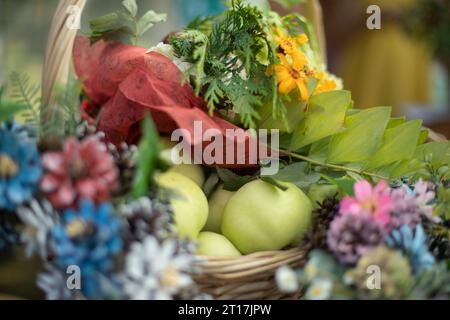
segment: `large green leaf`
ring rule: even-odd
[[[142,123],[142,137],[139,145],[136,171],[133,184],[132,192],[133,198],[138,198],[147,195],[153,182],[153,175],[157,165],[160,149],[159,136],[154,123],[150,116],[146,115]]]
[[[375,108],[367,109],[347,117],[345,123],[346,130],[333,136],[330,142],[327,162],[331,163],[364,162],[375,154],[379,146],[385,129],[390,118],[391,107],[377,107]]]
[[[400,162],[392,169],[391,173],[391,177],[398,177],[408,175],[422,168],[424,161],[427,157],[432,156],[431,163],[434,167],[438,167],[442,165],[450,166],[450,141],[439,141],[437,142],[432,142],[418,146],[412,158],[404,160]]]
[[[406,121],[405,117],[395,117],[390,119],[386,128],[386,129],[390,129],[400,125],[406,122]]]
[[[347,109],[351,103],[351,95],[349,91],[339,90],[341,91],[331,91],[312,96],[309,101],[308,108],[304,118],[299,124],[293,134],[290,146],[290,150],[295,150],[338,132],[344,128],[344,121]]]
[[[138,20],[136,28],[137,28],[137,33],[140,37],[141,36],[152,27],[157,23],[166,21],[168,15],[164,14],[159,14],[151,10],[147,12]]]
[[[417,143],[421,130],[421,120],[414,120],[396,126],[393,128],[386,130],[383,136],[382,144],[376,153],[371,159],[367,167],[370,168],[377,168],[405,159],[412,157],[416,149]]]
[[[136,0],[124,0],[122,3],[123,6],[125,7],[132,17],[134,17],[137,15],[138,9],[137,5]]]
[[[281,181],[293,183],[298,187],[302,189],[308,188],[312,184],[316,182],[320,179],[321,175],[317,172],[308,170],[306,162],[296,162],[289,165],[279,170],[279,172],[271,177],[274,179]]]
[[[265,129],[277,129],[282,132],[286,132],[290,133],[298,124],[300,120],[304,117],[304,113],[305,103],[299,101],[295,94],[291,96],[291,101],[283,103],[286,109],[286,118],[287,122],[285,125],[282,119],[277,119],[273,117],[273,110],[272,101],[264,103],[258,110],[261,118],[258,122],[258,128]]]

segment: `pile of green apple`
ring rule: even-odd
[[[311,224],[313,207],[310,199],[295,184],[280,182],[284,189],[262,180],[254,180],[244,185],[238,190],[234,192],[225,190],[220,184],[208,199],[202,189],[205,179],[202,166],[184,164],[171,167],[168,171],[157,176],[156,180],[160,187],[171,190],[170,200],[174,213],[174,219],[176,228],[180,237],[197,241],[198,245],[197,254],[211,256],[237,256],[262,251],[282,249],[290,245],[298,244]]]

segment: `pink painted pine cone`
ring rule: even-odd
[[[60,209],[65,209],[71,207],[77,207],[81,199],[88,199],[97,203],[109,200],[112,190],[117,186],[118,170],[114,162],[113,156],[108,152],[105,144],[100,141],[95,137],[89,137],[80,142],[73,138],[68,138],[65,142],[63,152],[48,152],[43,155],[43,165],[45,172],[41,182],[41,189],[46,195],[55,208]]]

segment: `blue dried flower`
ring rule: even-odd
[[[415,231],[408,225],[404,225],[393,231],[387,239],[387,244],[391,247],[401,250],[409,259],[414,273],[419,274],[433,266],[435,262],[435,258],[429,250],[427,242],[427,237],[421,224],[417,224]]]
[[[120,235],[121,227],[119,219],[114,216],[111,204],[107,203],[100,204],[98,208],[91,202],[86,200],[81,203],[79,212],[72,209],[65,211],[63,217],[63,222],[55,227],[53,231],[53,245],[56,257],[56,264],[62,268],[66,268],[71,265],[75,265],[79,267],[81,272],[81,279],[82,286],[81,290],[86,297],[90,299],[103,297],[101,290],[102,284],[98,281],[103,277],[107,277],[113,266],[113,259],[121,250],[123,244]]]
[[[25,136],[18,126],[13,125],[4,125],[0,126],[0,209],[4,209],[10,211],[14,211],[17,205],[30,199],[37,188],[42,172],[40,157],[35,144]]]
[[[16,230],[15,227],[15,221],[11,221],[10,216],[13,216],[9,213],[5,214],[6,213],[0,212],[0,252],[1,252],[6,249],[7,249],[13,244],[17,243],[18,239],[18,235]]]

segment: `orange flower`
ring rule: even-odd
[[[277,35],[275,38],[276,43],[280,46],[284,53],[290,55],[294,55],[298,50],[297,48],[299,44],[304,44],[308,42],[308,38],[306,34],[302,34],[297,37],[293,38],[286,36],[280,28],[276,27],[275,28]]]
[[[300,98],[302,101],[306,101],[309,95],[308,90],[306,85],[308,80],[308,76],[311,75],[311,71],[308,71],[307,62],[306,58],[301,52],[297,51],[290,55],[292,62],[290,64],[285,55],[281,54],[278,54],[279,59],[281,60],[281,64],[276,66],[276,70],[278,79],[278,89],[281,94],[288,94],[295,89],[298,88],[300,94]]]
[[[326,78],[327,74],[325,72],[320,72],[317,76],[317,80],[318,78],[319,82],[315,90],[315,93],[320,93],[324,92],[331,91],[335,90],[337,87],[336,81],[332,79]]]

